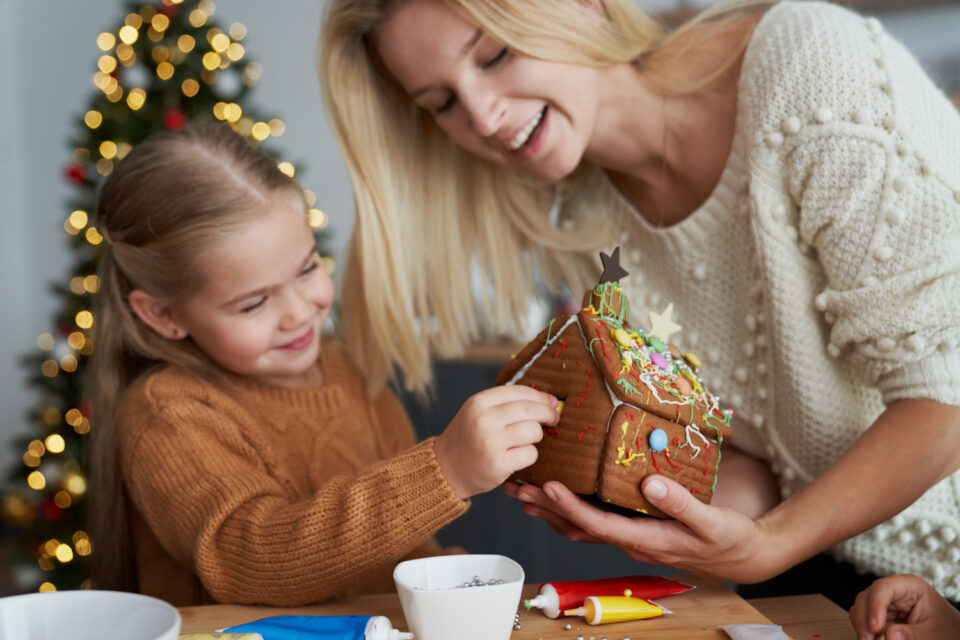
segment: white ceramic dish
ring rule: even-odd
[[[518,563],[507,557],[498,555],[475,555],[465,554],[417,559],[398,563],[393,575],[407,624],[417,640],[508,640],[511,634],[521,595],[525,572]],[[496,579],[503,580],[503,584],[485,584],[481,586],[459,586],[473,581],[475,576],[485,583]]]
[[[176,608],[159,599],[132,593],[91,590],[74,590],[37,593],[0,598],[0,640],[176,640],[180,632],[181,620]]]

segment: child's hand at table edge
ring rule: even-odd
[[[914,575],[895,575],[878,579],[869,587],[860,593],[849,613],[850,619],[859,640],[874,640],[885,636],[886,640],[935,640],[960,637],[960,613],[924,580]]]
[[[537,460],[536,443],[543,438],[542,425],[553,426],[559,422],[558,401],[554,396],[523,385],[507,385],[484,390],[469,398],[434,444],[436,457],[451,487],[462,500],[489,491],[503,483],[513,472],[531,465]]]
[[[451,546],[449,547],[445,547],[441,549],[438,555],[444,556],[451,555],[461,555],[470,554],[470,552],[464,548],[460,546]]]

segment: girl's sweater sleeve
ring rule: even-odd
[[[386,441],[386,448],[389,456],[397,455],[411,448],[416,442],[417,438],[415,430],[403,405],[397,396],[388,389],[384,389],[373,404],[374,411],[379,428]],[[417,558],[441,554],[441,547],[437,542],[434,536],[430,537],[410,553],[406,558]],[[432,449],[435,438],[431,438],[426,441]]]
[[[218,601],[292,606],[325,600],[338,595],[367,572],[390,565],[417,549],[438,529],[464,512],[468,505],[455,495],[443,478],[430,441],[423,442],[349,476],[333,476],[314,493],[295,500],[276,474],[269,474],[263,452],[233,420],[200,399],[184,397],[150,407],[142,407],[123,444],[123,468],[129,496],[166,550],[179,562],[192,567],[210,593]]]

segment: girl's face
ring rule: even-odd
[[[211,245],[203,258],[206,280],[201,290],[187,300],[172,305],[173,316],[181,327],[209,357],[228,370],[281,386],[300,386],[322,382],[317,364],[321,331],[334,299],[334,286],[319,256],[313,234],[302,210],[278,195],[267,206],[264,214],[248,225],[224,235]]]
[[[441,0],[413,0],[400,6],[381,24],[376,46],[385,66],[417,105],[433,114],[436,124],[461,148],[484,159],[538,178],[557,180],[571,173],[580,161],[593,134],[596,118],[600,72],[594,67],[546,61],[526,56],[503,46]]]

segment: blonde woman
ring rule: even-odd
[[[630,0],[331,0],[322,35],[320,71],[330,115],[353,181],[358,219],[345,281],[346,339],[379,381],[396,367],[415,388],[429,383],[429,353],[456,353],[475,336],[481,312],[502,326],[526,307],[533,269],[566,277],[577,292],[596,275],[582,260],[585,250],[616,242],[624,248],[627,289],[639,318],[673,301],[683,332],[678,340],[701,354],[724,401],[735,409],[736,449],[726,449],[714,504],[705,507],[675,484],[654,475],[643,486],[648,499],[676,520],[633,519],[595,509],[557,483],[506,489],[568,538],[617,545],[634,558],[750,584],[767,580],[826,550],[865,573],[921,573],[949,598],[960,599],[960,233],[960,117],[905,49],[876,21],[821,2],[744,3],[717,7],[667,34]],[[479,304],[465,285],[473,258],[489,278]],[[854,576],[837,599],[847,605],[866,582]],[[810,588],[822,592],[840,580],[820,576]]]

